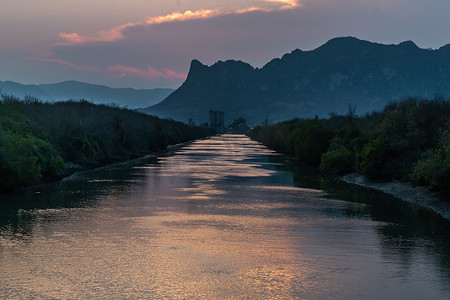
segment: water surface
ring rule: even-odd
[[[62,182],[12,196],[3,196],[0,206],[0,298],[130,298],[189,298],[304,299],[450,299],[450,248],[447,222],[425,210],[381,193],[343,183],[305,166],[292,164],[289,158],[275,153],[242,135],[223,135],[193,142],[172,156],[153,157],[80,174]]]

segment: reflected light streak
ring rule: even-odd
[[[435,255],[448,252],[448,246],[433,249],[433,241],[420,234],[411,239],[399,233],[399,224],[391,221],[373,221],[370,216],[354,216],[367,205],[324,197],[322,191],[292,187],[291,174],[286,178],[281,170],[272,177],[241,177],[206,179],[206,174],[215,174],[217,168],[226,173],[258,169],[274,155],[246,137],[224,135],[193,143],[176,155],[159,159],[154,168],[138,169],[125,167],[93,171],[54,186],[33,199],[45,202],[45,206],[17,211],[19,223],[0,227],[0,298],[9,299],[234,299],[362,299],[410,298],[448,299],[448,284],[438,282],[449,278],[445,256]],[[69,194],[79,194],[77,202],[81,207],[50,207],[43,197],[60,198],[63,206]],[[114,181],[131,177],[146,183],[126,185],[125,189],[119,189]],[[198,155],[205,145],[216,145],[218,150],[210,149],[209,154]],[[88,193],[80,194],[100,182],[107,190],[99,192],[95,187]],[[379,232],[388,225],[395,227],[390,234]],[[205,178],[192,176],[198,166]],[[398,259],[383,251],[398,252]],[[231,149],[235,155],[221,155]],[[435,265],[438,258],[445,258]],[[244,154],[250,157],[242,160]]]

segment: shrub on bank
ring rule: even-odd
[[[427,153],[426,157],[419,160],[415,165],[411,176],[417,184],[426,185],[431,185],[444,188],[446,187],[450,187],[450,131],[443,133],[438,148]]]
[[[343,146],[339,146],[337,149],[330,150],[322,155],[321,158],[320,168],[323,170],[330,171],[334,173],[341,173],[351,171],[354,167],[354,161],[352,152]]]
[[[412,180],[419,184],[432,185],[444,188],[450,188],[450,121],[450,102],[440,97],[431,100],[427,99],[408,98],[396,103],[388,104],[382,112],[375,112],[362,117],[356,117],[353,109],[346,117],[331,114],[329,119],[300,120],[296,119],[265,127],[257,127],[249,133],[250,137],[261,142],[270,148],[289,154],[294,154],[298,160],[312,164],[320,164],[321,169],[336,172],[344,172],[356,169],[370,179],[379,180]]]
[[[11,120],[2,116],[2,120],[0,126],[0,190],[4,190],[8,191],[15,190],[38,183],[44,177],[55,177],[64,169],[63,160],[52,145],[42,139],[35,137],[32,133],[23,131]]]
[[[296,157],[301,161],[312,164],[316,164],[320,163],[321,155],[326,152],[329,146],[330,141],[333,135],[332,131],[326,127],[324,125],[321,121],[314,119],[304,123],[298,128],[293,132],[294,150]]]
[[[2,95],[0,99],[0,191],[11,190],[16,190],[36,184],[41,180],[54,178],[64,171],[64,163],[88,168],[134,157],[155,151],[161,151],[166,149],[168,144],[179,143],[215,134],[214,130],[209,128],[193,127],[176,121],[160,119],[156,117],[121,108],[102,105],[96,105],[87,101],[71,101],[52,103],[42,103],[37,99],[28,97],[23,101],[15,97]]]

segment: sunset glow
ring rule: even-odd
[[[191,60],[197,59],[204,64],[211,65],[220,60],[241,60],[259,68],[272,60],[296,49],[311,50],[338,36],[352,36],[365,40],[387,44],[397,44],[406,40],[413,40],[420,48],[440,48],[448,43],[448,33],[441,29],[450,27],[450,21],[447,17],[450,4],[444,0],[437,0],[432,2],[399,0],[320,0],[192,0],[170,1],[114,0],[63,0],[22,0],[18,1],[4,1],[0,14],[0,26],[5,29],[0,32],[2,43],[0,51],[0,80],[9,80],[25,83],[47,83],[65,80],[76,80],[118,87],[131,87],[142,88],[163,87],[178,88],[186,78]],[[420,15],[420,25],[410,20],[417,20]]]
[[[161,16],[150,17],[144,22],[129,23],[110,29],[111,30],[100,31],[93,35],[80,36],[78,33],[67,33],[63,32],[59,34],[60,37],[70,44],[79,44],[95,42],[111,42],[125,38],[123,33],[127,28],[172,22],[177,22],[211,18],[225,15],[249,13],[257,11],[268,12],[283,10],[293,9],[300,5],[297,0],[265,0],[262,4],[266,3],[273,4],[268,6],[263,5],[244,8],[232,9],[221,8],[213,9],[202,9],[193,11],[189,10],[182,12],[173,12],[169,14]]]
[[[124,77],[129,75],[134,76],[143,77],[152,80],[159,78],[171,79],[184,78],[187,76],[183,73],[178,73],[172,70],[166,69],[162,72],[149,67],[146,69],[141,69],[130,67],[119,65],[110,66],[107,71],[111,74],[117,74],[111,76]]]
[[[450,34],[450,0],[0,0],[0,299],[316,299],[450,300]]]
[[[99,70],[97,67],[93,66],[81,65],[82,66],[64,60],[53,58],[47,58],[41,57],[43,58],[27,58],[30,60],[40,61],[45,62],[49,62],[56,63],[62,65],[68,66],[76,70],[80,71],[95,72]]]

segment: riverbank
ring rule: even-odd
[[[319,166],[322,170],[337,174],[349,172],[356,170],[371,180],[380,181],[398,180],[402,181],[409,180],[414,184],[433,187],[441,190],[450,189],[450,115],[450,101],[438,97],[431,99],[408,98],[388,105],[381,111],[358,117],[354,114],[354,109],[350,105],[347,115],[330,114],[329,118],[317,118],[307,120],[295,119],[268,126],[257,126],[248,134],[251,138],[260,142],[272,149],[282,153],[294,155],[299,161]]]
[[[25,191],[36,190],[43,187],[62,181],[69,180],[74,177],[87,173],[109,168],[125,164],[147,160],[150,158],[155,158],[165,156],[170,156],[175,154],[179,150],[185,146],[188,145],[197,140],[202,140],[211,138],[209,136],[184,142],[171,145],[168,145],[166,151],[157,151],[144,154],[144,155],[125,158],[110,163],[99,165],[92,167],[80,166],[80,168],[67,172],[60,176],[52,180],[49,179],[45,181],[39,183],[32,186],[23,188],[17,191],[5,192],[0,191],[0,195],[8,195],[20,193]]]
[[[0,143],[1,147],[0,156],[0,192],[13,192],[42,183],[56,180],[71,173],[86,169],[90,169],[116,162],[135,158],[166,149],[168,145],[175,144],[212,135],[216,132],[210,128],[196,127],[171,120],[161,119],[126,109],[103,105],[96,105],[87,101],[71,101],[51,103],[44,103],[36,99],[21,100],[11,96],[0,95]]]
[[[444,218],[450,221],[450,202],[445,200],[439,192],[431,190],[427,187],[421,186],[414,186],[411,184],[397,181],[391,182],[378,182],[368,181],[363,175],[356,173],[350,173],[339,178],[348,183],[354,184],[384,192],[411,203],[417,204],[430,210],[438,214]]]
[[[109,168],[124,164],[127,164],[140,161],[147,160],[150,158],[156,158],[164,156],[170,156],[175,154],[179,150],[185,146],[197,140],[203,140],[211,137],[206,137],[184,142],[171,145],[168,145],[165,151],[154,152],[146,154],[141,156],[128,159],[121,160],[111,163],[99,166],[92,168],[88,168],[73,172],[65,176],[58,180],[59,181],[70,180],[72,177],[89,172],[93,172],[95,171]],[[27,189],[33,189],[37,187],[44,185],[37,185]],[[44,184],[50,184],[56,182],[54,181],[46,183]]]

